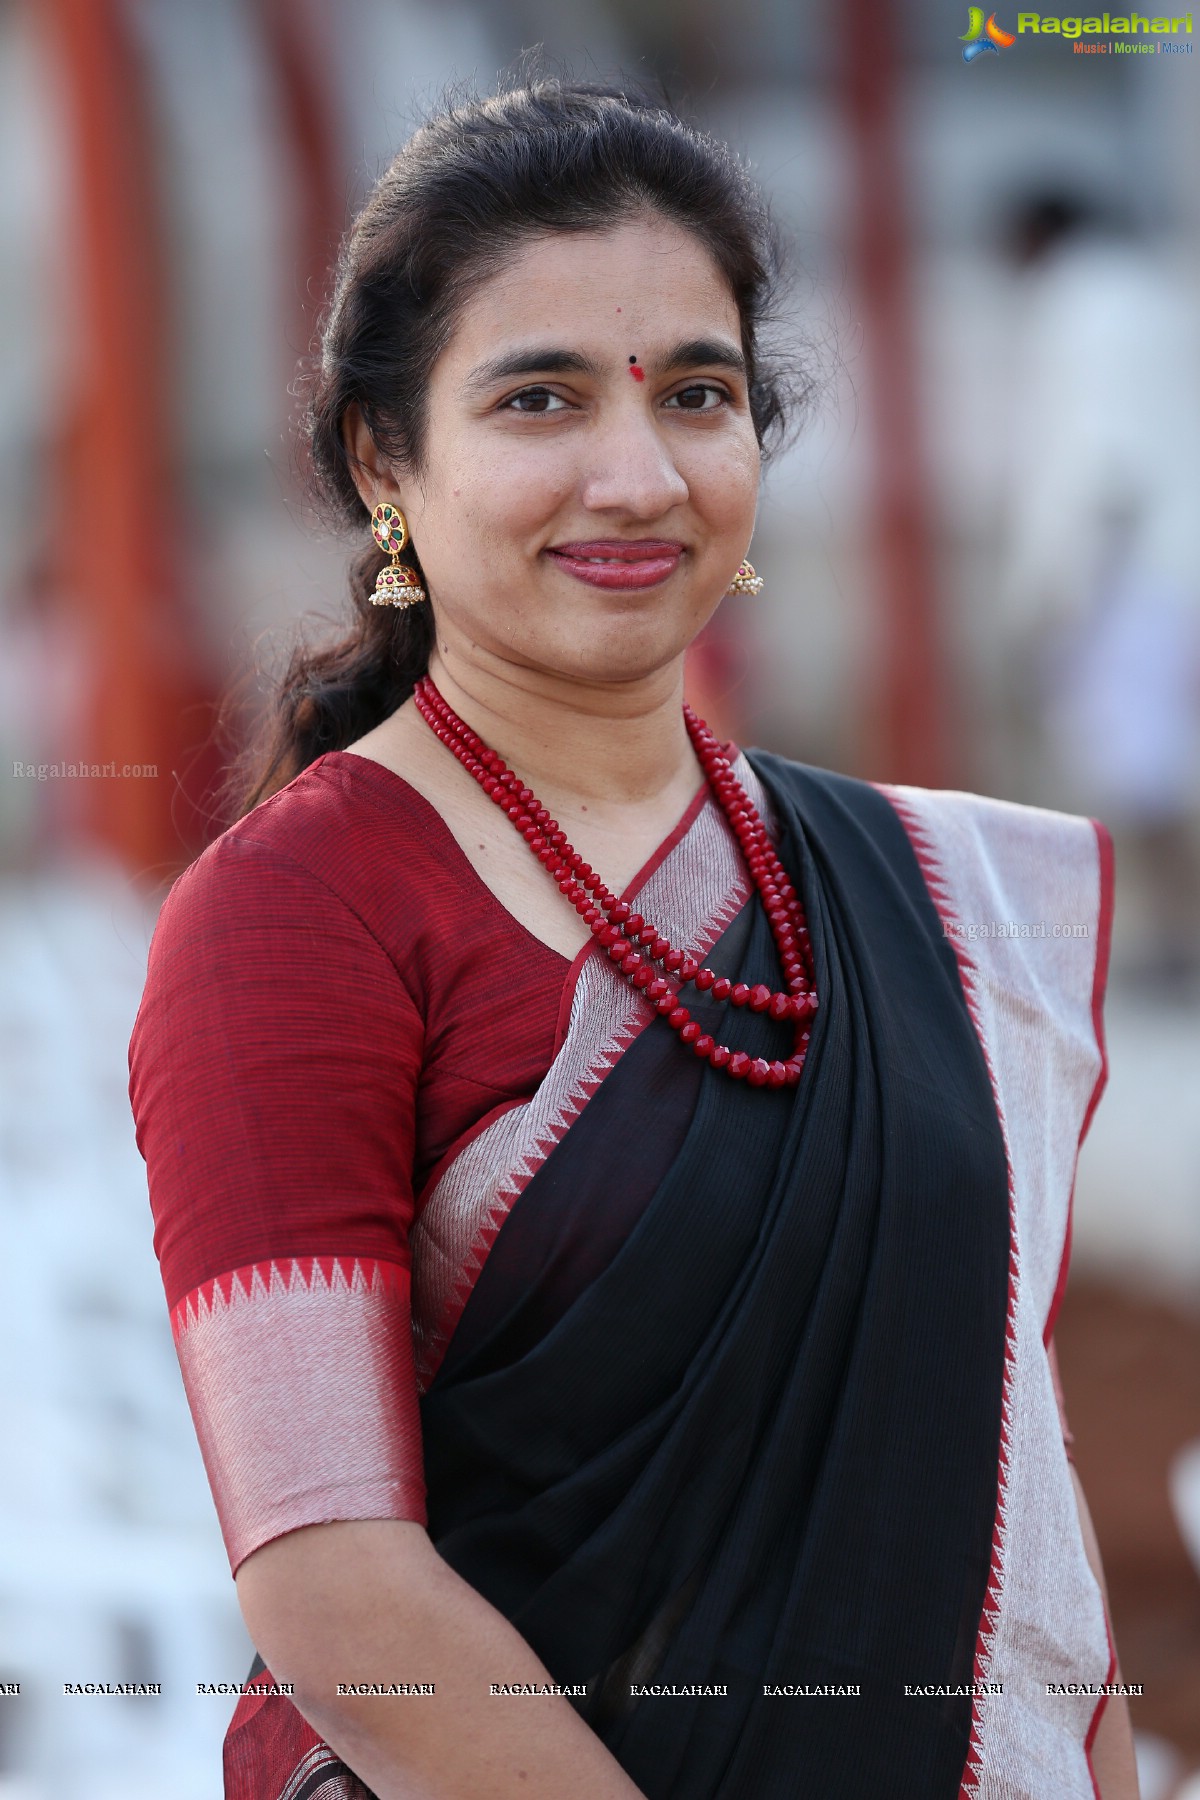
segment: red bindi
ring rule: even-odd
[[[645,377],[645,372],[637,363],[636,356],[631,355],[629,359],[631,376],[638,382],[642,382]]]

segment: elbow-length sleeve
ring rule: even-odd
[[[236,827],[215,842],[174,885],[159,915],[129,1049],[130,1099],[147,1172],[155,1239],[182,1374],[232,1568],[263,1543],[299,1526],[338,1519],[395,1518],[425,1522],[425,1497],[410,1314],[413,1109],[422,1053],[423,1023],[400,969],[352,906],[303,863]]]

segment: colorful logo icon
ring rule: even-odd
[[[970,64],[976,57],[985,52],[998,53],[1001,48],[1011,47],[1016,41],[1015,36],[998,27],[994,13],[987,15],[986,23],[982,6],[970,5],[968,9],[968,29],[960,40],[965,46],[962,53],[964,62]]]

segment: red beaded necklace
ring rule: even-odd
[[[684,721],[704,773],[736,836],[767,913],[788,987],[774,994],[765,984],[733,983],[671,945],[653,924],[612,893],[584,860],[537,797],[453,711],[427,675],[417,682],[413,695],[420,715],[512,822],[588,926],[619,972],[649,1000],[699,1058],[754,1087],[794,1085],[800,1078],[810,1037],[809,1022],[818,1008],[809,935],[801,903],[774,850],[761,819],[712,732],[685,703]],[[717,1000],[795,1022],[795,1048],[787,1061],[758,1059],[714,1041],[681,1003],[677,988],[690,982]]]

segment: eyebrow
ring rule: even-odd
[[[517,349],[484,362],[470,372],[464,385],[468,392],[482,391],[499,381],[533,375],[576,374],[597,377],[603,372],[595,360],[579,352],[555,346],[533,346]],[[645,365],[654,373],[662,375],[691,367],[709,367],[722,368],[744,376],[746,372],[745,358],[736,346],[724,339],[697,338],[680,342],[663,357]]]
[[[744,376],[746,372],[746,358],[735,345],[724,339],[699,338],[678,343],[663,360],[651,364],[655,373],[668,374],[682,368],[702,366],[722,368]]]
[[[581,374],[595,376],[601,372],[594,361],[578,352],[551,346],[530,346],[488,360],[471,371],[464,385],[468,391],[484,390],[499,381],[522,376],[540,374]]]

